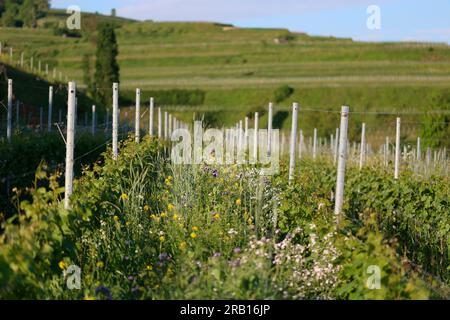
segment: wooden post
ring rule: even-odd
[[[91,131],[92,135],[95,135],[95,130],[96,130],[95,126],[96,122],[96,107],[94,104],[92,107],[92,117],[91,122],[92,120],[91,127]]]
[[[359,165],[359,169],[361,170],[364,164],[365,159],[366,147],[365,136],[366,124],[362,122],[361,142],[360,147],[360,154]]]
[[[152,96],[150,99],[150,104],[149,125],[149,135],[152,136],[153,134],[153,126],[154,106],[154,99]]]
[[[313,159],[315,160],[317,156],[317,128],[314,128],[313,139]]]
[[[47,77],[49,73],[49,67],[47,63],[45,66],[45,73]]]
[[[67,125],[66,150],[66,156],[65,179],[65,200],[64,205],[65,209],[70,209],[70,197],[72,193],[73,189],[73,176],[74,154],[75,123],[75,108],[76,86],[75,82],[69,82],[68,102]]]
[[[399,178],[400,164],[400,158],[401,152],[400,147],[401,149],[400,142],[400,135],[401,119],[398,117],[396,121],[396,140],[395,159],[395,165],[394,178],[397,179]]]
[[[41,71],[41,60],[39,60],[38,63],[38,72],[40,75]]]
[[[295,151],[296,143],[297,129],[298,111],[298,107],[299,109],[298,103],[294,103],[292,109],[293,109],[292,114],[292,125],[291,129],[290,148],[290,154],[289,175],[289,182],[290,184],[294,177],[295,165],[295,161],[296,155]]]
[[[268,152],[269,156],[271,154],[272,132],[272,127],[273,109],[273,104],[271,103],[269,103],[268,114]]]
[[[34,59],[32,56],[30,59],[30,68],[33,73],[34,70]]]
[[[420,137],[418,137],[417,140],[417,154],[416,158],[418,162],[421,160],[421,144]]]
[[[168,135],[167,140],[168,138],[169,142],[172,134],[172,116],[169,112],[168,117]]]
[[[8,96],[7,115],[7,139],[9,143],[11,142],[12,134],[12,110],[13,90],[13,81],[12,79],[8,79]]]
[[[119,107],[118,102],[119,88],[119,84],[114,82],[113,87],[113,100],[112,121],[112,143],[113,159],[117,161],[118,155],[118,141],[119,119]]]
[[[136,89],[136,97],[135,116],[135,142],[138,143],[140,142],[140,96],[141,94],[140,89]]]
[[[244,152],[246,152],[249,144],[249,131],[248,133],[249,127],[249,118],[246,116],[244,120]]]
[[[256,164],[257,163],[258,155],[258,131],[259,117],[259,113],[257,112],[255,112],[254,132],[254,148],[253,153],[254,159]]]
[[[166,110],[164,113],[164,139],[167,139],[168,135],[168,113]]]
[[[336,165],[338,158],[338,154],[339,138],[339,128],[336,128],[335,140],[334,147],[334,154],[333,161],[334,165]]]
[[[48,132],[51,132],[52,128],[52,117],[53,99],[53,86],[50,86],[49,89],[49,97],[48,114]]]
[[[160,107],[158,107],[158,138],[162,138],[162,112]]]
[[[23,68],[24,64],[24,52],[21,53],[20,64],[21,68]]]
[[[347,131],[348,127],[349,107],[343,105],[341,112],[341,118],[339,140],[339,154],[338,158],[337,179],[336,185],[335,208],[334,213],[337,215],[341,214],[344,198],[344,189],[345,173],[347,153]],[[338,225],[340,222],[339,215],[338,217]]]

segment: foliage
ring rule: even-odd
[[[351,210],[341,226],[335,225],[329,185],[334,178],[331,168],[303,163],[301,176],[288,186],[285,178],[286,166],[282,166],[281,174],[274,177],[260,177],[257,170],[248,166],[214,166],[210,165],[186,166],[171,165],[164,150],[165,146],[155,139],[147,137],[138,145],[131,139],[121,144],[119,160],[115,161],[106,152],[104,160],[85,170],[82,177],[75,182],[71,211],[63,210],[61,201],[62,193],[57,177],[48,177],[40,170],[36,175],[37,179],[49,179],[48,189],[36,186],[31,190],[32,200],[21,203],[21,214],[3,223],[4,233],[0,240],[0,296],[12,298],[128,299],[426,299],[431,293],[415,269],[405,266],[405,258],[398,257],[396,241],[379,232],[384,229],[375,213],[354,219]],[[81,267],[82,290],[67,290],[64,273],[71,264]],[[377,265],[381,271],[381,290],[369,290],[366,285],[368,265]]]
[[[293,88],[287,85],[283,85],[275,89],[274,94],[274,101],[277,103],[279,103],[285,100],[291,96],[293,94],[294,90]]]
[[[97,46],[95,68],[95,79],[94,88],[97,99],[105,106],[111,107],[112,103],[112,86],[114,82],[119,82],[119,66],[117,62],[118,48],[114,27],[108,23],[103,23],[98,26]]]

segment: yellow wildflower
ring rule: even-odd
[[[180,243],[179,246],[180,250],[184,250],[185,249],[187,245],[186,242],[184,242],[184,241]]]
[[[125,223],[127,227],[129,224],[130,226],[130,222],[128,221]]]
[[[146,268],[148,271],[154,270],[153,269],[152,265],[147,265]]]
[[[176,220],[174,221],[178,220],[178,215],[176,214],[173,215],[173,220]]]
[[[128,195],[124,193],[122,193],[120,197],[120,199],[124,201],[128,200]]]
[[[216,219],[216,220],[220,218],[220,214],[218,213],[217,212],[214,216],[213,215],[214,219]]]
[[[143,209],[145,210],[143,211],[149,211],[150,209],[149,205],[144,205]]]
[[[241,204],[241,200],[239,197],[236,201],[236,205],[240,206]]]
[[[167,213],[166,212],[162,212],[160,215],[162,219],[163,218],[167,217]]]
[[[96,300],[95,297],[93,297],[88,295],[84,297],[83,300]]]
[[[164,242],[165,241],[165,237],[164,236],[160,236],[159,239],[160,242]]]
[[[119,217],[115,215],[113,218],[115,222],[116,220],[116,223],[119,219]]]
[[[198,227],[194,226],[192,227],[192,231],[198,231],[199,230]]]
[[[168,211],[172,211],[175,207],[174,205],[169,203],[168,206]]]
[[[104,263],[102,261],[98,261],[96,264],[97,268],[101,268],[100,269],[104,267]]]
[[[66,265],[64,261],[60,261],[58,264],[59,268],[63,270],[66,268]]]
[[[193,237],[193,239],[197,238],[197,234],[194,232],[193,231],[190,235],[192,239]]]

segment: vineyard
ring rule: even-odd
[[[284,29],[248,29],[220,23],[139,21],[97,14],[84,14],[82,31],[70,31],[60,27],[67,13],[48,7],[31,28],[0,27],[0,299],[87,300],[448,300],[450,296],[450,92],[448,88],[450,65],[450,48],[447,44],[403,42],[373,43],[309,35]]]
[[[400,162],[400,146],[395,145],[395,157],[388,155],[389,145],[383,146],[378,153],[371,152],[363,140],[360,148],[346,148],[352,144],[340,135],[346,135],[348,115],[343,107],[339,140],[331,138],[328,146],[314,134],[309,145],[294,121],[289,141],[269,130],[274,137],[270,152],[279,154],[279,170],[275,175],[261,176],[261,164],[252,164],[251,155],[256,149],[251,132],[262,132],[255,114],[255,130],[250,131],[247,118],[245,130],[239,130],[242,120],[234,129],[237,135],[226,132],[225,139],[235,141],[232,153],[244,153],[250,160],[240,164],[226,164],[208,159],[207,151],[199,164],[176,164],[173,160],[178,130],[193,128],[168,114],[158,109],[158,117],[154,116],[153,104],[149,108],[150,130],[141,138],[139,89],[136,93],[136,131],[119,144],[117,93],[114,97],[112,146],[82,172],[67,192],[71,166],[70,151],[74,120],[75,92],[73,83],[69,84],[66,165],[56,169],[41,164],[24,201],[22,191],[16,190],[17,214],[3,221],[0,252],[1,283],[0,294],[3,298],[52,299],[402,299],[449,298],[449,196],[448,159],[441,149],[421,160],[421,153],[403,154]],[[66,275],[74,265],[81,269],[81,290],[67,290]],[[380,286],[376,291],[368,288],[367,277],[371,266],[380,267]],[[345,194],[338,209],[339,170],[346,161]],[[220,158],[219,149],[213,149],[209,156]],[[297,120],[298,105],[293,105],[293,119]],[[64,170],[66,176],[65,183],[60,177]]]

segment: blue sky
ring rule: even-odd
[[[52,0],[52,8],[66,8],[71,5],[78,5],[83,11],[109,13],[112,8],[116,8],[118,15],[141,20],[151,19],[157,21],[209,21],[230,23],[242,27],[269,27],[286,28],[292,31],[299,31],[314,35],[349,37],[356,40],[375,41],[422,41],[445,42],[450,43],[450,0],[421,1],[417,0],[301,0],[128,0],[95,1],[91,0]],[[381,30],[369,30],[365,24],[369,16],[366,11],[369,5],[377,5],[381,11]]]

